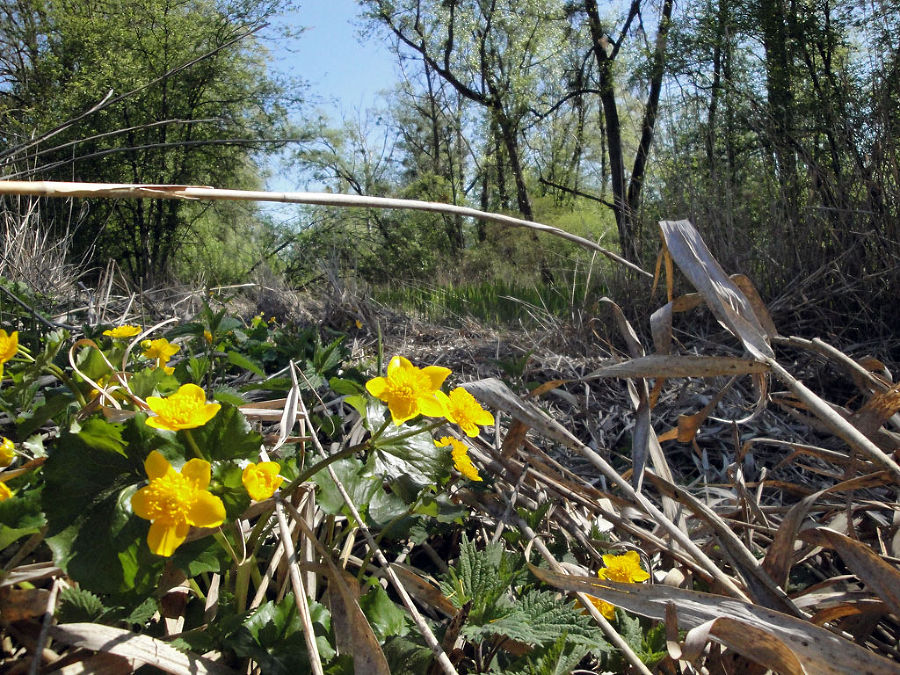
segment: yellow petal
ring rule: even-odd
[[[445,415],[444,408],[435,396],[433,395],[428,397],[421,397],[417,399],[417,402],[419,410],[423,415],[430,417],[441,417]]]
[[[147,540],[148,545],[150,549],[154,554],[166,557],[171,556],[177,548],[183,542],[187,535],[189,528],[186,524],[180,525],[165,525],[158,521],[152,523],[149,529]]]
[[[182,467],[181,474],[192,481],[197,489],[201,490],[205,490],[210,483],[211,467],[210,463],[201,459],[195,458],[190,460]]]
[[[181,386],[174,396],[197,402],[206,402],[206,394],[202,388],[192,383],[188,383]]]
[[[147,418],[146,425],[157,429],[173,431],[178,429],[167,424],[165,420],[161,417],[157,416],[152,416]]]
[[[413,369],[414,367],[410,361],[404,357],[400,356],[395,356],[391,358],[387,367],[387,377],[390,378],[395,375],[396,371],[403,370]]]
[[[394,423],[398,426],[402,425],[406,421],[413,418],[419,413],[419,409],[414,401],[394,399],[389,404],[389,409]]]
[[[422,369],[422,371],[425,375],[427,375],[431,383],[433,389],[439,389],[450,374],[451,370],[447,368],[438,366],[428,366]]]
[[[148,520],[152,518],[150,507],[152,491],[149,487],[143,487],[134,494],[131,499],[131,507],[134,514],[139,517]]]
[[[216,527],[220,525],[224,522],[226,514],[224,504],[220,498],[206,491],[202,491],[196,495],[196,499],[192,505],[187,515],[192,524],[199,527]]]
[[[144,466],[149,479],[159,478],[167,474],[172,468],[170,464],[160,452],[154,450],[150,453],[145,461]],[[150,421],[148,418],[148,425]]]
[[[365,387],[370,394],[376,398],[381,398],[387,387],[387,380],[383,377],[376,377],[366,382]]]

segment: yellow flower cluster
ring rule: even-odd
[[[393,421],[397,426],[421,414],[428,417],[443,417],[455,424],[470,437],[478,437],[481,426],[494,424],[494,416],[482,407],[472,394],[461,387],[454,388],[448,395],[440,389],[450,372],[448,368],[436,366],[416,367],[407,359],[401,356],[394,356],[388,364],[386,376],[373,378],[366,383],[366,388],[371,395],[387,403]],[[478,481],[482,480],[468,455],[466,445],[454,438],[446,436],[435,442],[440,447],[452,446],[453,465],[466,477]]]
[[[598,570],[598,578],[623,583],[640,583],[649,579],[650,575],[641,567],[639,554],[633,550],[621,555],[603,555],[604,567]],[[601,599],[589,596],[592,603],[604,617],[610,620],[615,618],[615,606]]]
[[[143,351],[142,355],[146,358],[156,360],[156,368],[162,368],[168,375],[173,372],[174,368],[168,367],[167,364],[171,357],[180,350],[180,346],[169,342],[166,338],[160,338],[153,340],[144,340],[141,345]]]
[[[14,331],[8,335],[5,330],[0,329],[0,378],[2,380],[4,364],[15,356],[18,351],[18,331]]]
[[[448,445],[452,447],[451,456],[455,467],[462,475],[470,480],[479,482],[483,480],[468,455],[468,448],[464,443],[453,437],[449,436],[446,436],[434,441],[437,447],[447,447]]]

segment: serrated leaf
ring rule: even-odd
[[[69,586],[61,591],[59,598],[59,604],[56,614],[57,621],[61,623],[90,622],[95,622],[107,612],[107,608],[97,595],[85,589],[73,586]]]
[[[492,635],[501,635],[517,641],[533,645],[552,644],[561,634],[566,633],[570,642],[587,644],[593,647],[607,647],[601,635],[588,616],[575,609],[573,603],[561,603],[556,593],[547,591],[531,590],[516,600],[504,616],[496,617],[480,625],[475,625],[470,621],[461,632],[469,639],[482,639]]]
[[[244,415],[235,407],[223,402],[222,407],[212,420],[203,426],[189,431],[204,457],[211,461],[218,460],[257,459],[263,436],[252,430]],[[179,431],[177,436],[184,437],[185,431]],[[183,442],[189,447],[188,441]]]
[[[575,670],[580,661],[590,652],[590,648],[582,644],[573,644],[568,641],[568,634],[564,633],[551,645],[539,647],[523,658],[523,664],[512,667],[512,672],[524,675],[567,675]]]

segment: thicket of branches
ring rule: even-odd
[[[380,109],[331,128],[288,124],[288,109],[302,98],[297,87],[280,87],[265,70],[265,53],[253,32],[284,7],[278,2],[210,0],[56,4],[17,0],[4,6],[0,22],[0,122],[6,142],[1,176],[249,187],[262,184],[261,152],[301,138],[289,160],[313,183],[337,191],[453,202],[548,222],[618,247],[624,256],[649,268],[657,248],[656,220],[686,217],[696,223],[725,267],[751,275],[769,301],[789,293],[815,312],[859,311],[863,322],[892,325],[888,301],[898,278],[898,170],[896,133],[900,84],[894,38],[900,23],[900,5],[849,3],[639,0],[602,7],[594,1],[363,0],[360,4],[367,41],[388,41],[395,49],[402,78]],[[548,248],[525,235],[455,217],[361,212],[350,216],[312,211],[297,231],[274,231],[252,211],[173,202],[93,204],[77,240],[82,249],[95,244],[99,258],[116,256],[134,276],[147,280],[187,268],[234,275],[265,257],[297,283],[323,277],[323,264],[374,283],[401,280],[480,280],[514,276],[546,283],[568,278],[574,253],[564,246]],[[71,214],[47,204],[41,212],[65,225]],[[215,240],[226,255],[204,255],[198,244]]]

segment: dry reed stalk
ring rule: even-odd
[[[467,207],[425,201],[324,193],[298,192],[278,192],[220,189],[203,186],[82,183],[44,181],[0,181],[0,194],[16,194],[62,198],[81,197],[101,198],[215,200],[238,201],[257,201],[343,207],[414,210],[450,214],[544,232],[573,242],[587,249],[595,251],[645,277],[653,276],[637,265],[587,239],[574,235],[559,228],[500,214],[491,213]]]

